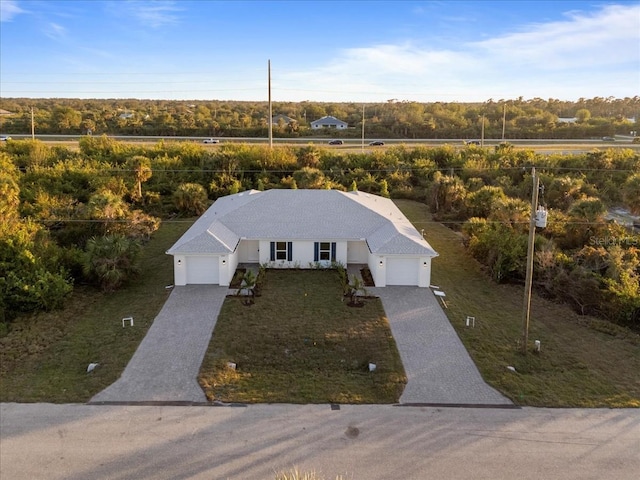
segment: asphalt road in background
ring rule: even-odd
[[[368,137],[364,139],[360,138],[344,138],[340,131],[336,131],[334,138],[317,137],[319,136],[286,138],[275,137],[272,139],[274,144],[307,144],[311,143],[328,145],[329,140],[335,139],[342,139],[345,144],[330,146],[336,149],[347,146],[359,146],[363,144],[368,148],[371,141],[381,141],[388,144],[427,145],[463,145],[469,140],[480,142],[480,139],[391,139]],[[555,146],[559,145],[576,146],[587,146],[595,148],[624,147],[622,148],[636,147],[640,148],[640,144],[632,144],[633,137],[618,135],[615,140],[604,140],[600,138],[582,139],[502,139],[485,138],[484,142],[485,146],[494,146],[504,142],[510,143],[516,146]],[[106,135],[112,139],[125,142],[129,141],[134,142],[182,141],[190,141],[203,144],[204,139],[210,137],[168,136],[143,136],[121,135]],[[37,134],[33,138],[46,142],[79,141],[84,135]],[[222,143],[268,143],[268,137],[214,137]],[[29,134],[10,134],[13,140],[29,139],[33,137]],[[94,136],[101,137],[100,133]]]
[[[640,471],[640,409],[518,409],[407,407],[370,405],[342,406],[336,411],[329,405],[254,405],[245,407],[105,406],[33,404],[1,404],[0,409],[0,479],[41,479],[227,479],[232,480],[275,479],[276,473],[296,468],[303,472],[314,470],[320,479],[335,480],[339,474],[346,480],[447,480],[451,479],[522,480],[586,480],[591,479],[636,480]]]

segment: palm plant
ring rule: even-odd
[[[361,297],[367,295],[367,291],[361,278],[360,278],[355,275],[352,276],[352,281],[349,285],[349,293],[351,301],[351,304],[355,306],[364,304]]]
[[[244,275],[242,279],[241,286],[239,290],[239,295],[243,292],[245,293],[245,297],[242,302],[246,305],[250,305],[254,303],[255,294],[255,290],[257,279],[256,275],[254,274],[252,270],[247,270]]]
[[[102,237],[94,237],[87,242],[83,265],[83,273],[88,277],[96,281],[104,291],[114,291],[138,273],[137,259],[140,249],[138,242],[120,235],[109,235]]]

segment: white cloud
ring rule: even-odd
[[[535,65],[542,69],[563,69],[577,67],[610,65],[621,62],[640,62],[640,5],[625,6],[621,5],[610,5],[593,14],[586,14],[578,12],[571,12],[567,14],[569,20],[529,26],[528,31],[514,33],[472,44],[471,48],[502,63],[524,64]]]
[[[21,9],[18,5],[17,1],[13,0],[0,0],[0,23],[12,21],[14,17],[22,13],[26,13],[25,10]]]
[[[65,37],[67,32],[64,27],[56,23],[50,22],[47,26],[44,32],[46,36],[52,39],[59,39]]]
[[[117,2],[117,7],[120,8],[124,7],[127,13],[138,19],[144,25],[154,28],[158,28],[167,25],[179,23],[179,16],[175,14],[183,9],[177,7],[174,1],[156,0],[158,1],[149,1],[129,0],[125,2]]]
[[[337,57],[320,68],[281,74],[278,84],[283,90],[301,88],[301,97],[314,91],[314,96],[323,95],[327,101],[338,98],[358,100],[365,97],[392,98],[421,101],[448,100],[485,100],[491,98],[506,98],[548,96],[564,99],[595,96],[632,96],[638,94],[640,63],[640,5],[608,5],[592,13],[569,12],[563,21],[525,25],[518,31],[478,42],[453,44],[446,49],[425,48],[410,42],[369,46],[342,50]]]

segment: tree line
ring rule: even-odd
[[[354,103],[277,102],[271,107],[274,115],[273,134],[277,137],[331,136],[337,132],[327,129],[310,129],[310,123],[324,116],[333,116],[349,124],[349,128],[338,133],[346,138],[359,138],[362,133],[363,119],[366,137],[418,139],[443,138],[480,138],[483,132],[486,138],[507,139],[566,138],[593,138],[640,131],[640,96],[621,99],[596,97],[573,102],[550,99],[489,100],[481,103],[438,102],[428,103],[390,100],[385,103],[358,104]],[[145,135],[151,136],[240,137],[266,136],[268,132],[268,102],[139,100],[135,99],[45,99],[3,98],[0,105],[5,112],[0,116],[0,132],[8,134],[29,134],[33,125],[36,132],[44,134]]]
[[[505,144],[492,148],[447,145],[434,147],[401,145],[368,153],[349,153],[314,145],[269,147],[258,145],[227,143],[212,150],[191,142],[159,142],[152,146],[120,142],[106,136],[83,136],[76,148],[49,146],[37,140],[10,140],[0,145],[0,320],[10,322],[23,312],[51,309],[61,306],[76,285],[86,285],[109,292],[127,285],[137,274],[137,259],[141,249],[163,221],[199,215],[218,197],[250,189],[294,188],[360,190],[392,198],[408,198],[429,204],[435,220],[460,231],[470,254],[486,267],[487,274],[496,282],[522,282],[524,278],[531,191],[531,167],[535,166],[544,188],[540,203],[548,209],[548,225],[536,235],[535,286],[541,293],[572,305],[579,313],[599,316],[614,323],[640,329],[640,236],[630,227],[608,219],[609,208],[620,205],[640,215],[640,156],[631,149],[595,150],[589,153],[541,155]]]

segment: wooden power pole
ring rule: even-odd
[[[523,306],[523,323],[522,346],[522,353],[526,355],[528,346],[528,333],[530,317],[531,294],[532,286],[534,258],[535,242],[536,216],[537,212],[539,188],[539,178],[535,171],[535,167],[532,168],[533,186],[530,225],[529,230],[527,260],[526,269],[525,290]]]
[[[273,119],[272,111],[271,88],[271,67],[270,60],[268,60],[268,126],[269,148],[271,149],[273,145]]]

